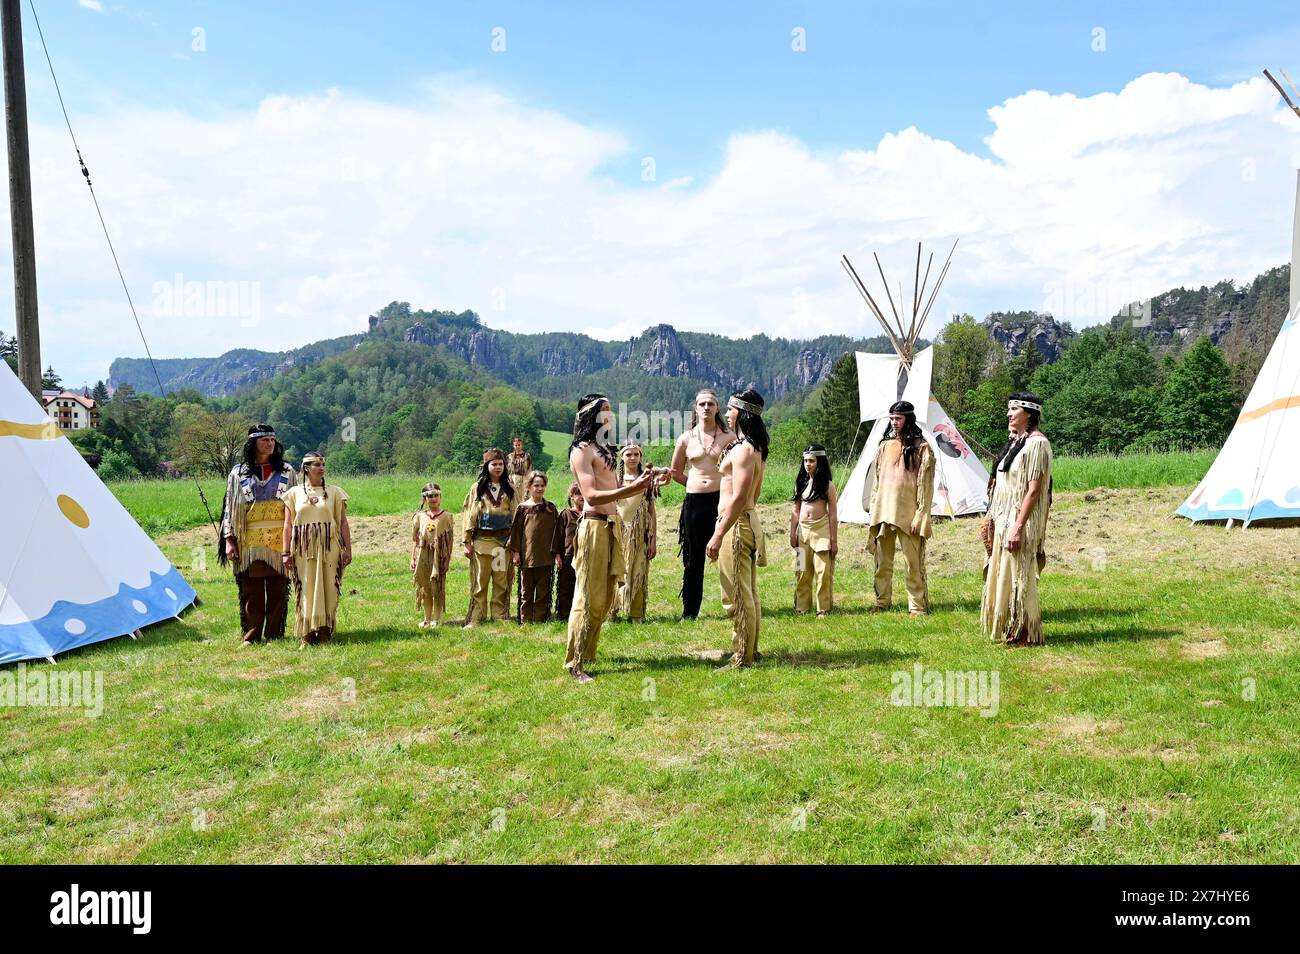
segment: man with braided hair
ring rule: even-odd
[[[617,582],[626,576],[617,500],[645,493],[656,481],[662,486],[671,475],[646,467],[634,481],[620,485],[615,469],[617,460],[609,441],[613,417],[610,402],[604,394],[588,394],[579,399],[569,457],[570,465],[584,501],[584,510],[577,530],[574,562],[575,592],[569,619],[565,667],[578,683],[590,683],[593,678],[585,668],[595,657],[600,631],[615,595]]]

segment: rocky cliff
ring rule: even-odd
[[[1031,340],[1046,363],[1054,362],[1074,333],[1069,323],[1058,322],[1050,313],[1025,312],[993,312],[984,321],[994,338],[1004,349],[1008,357],[1014,357],[1020,354]]]

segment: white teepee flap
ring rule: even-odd
[[[924,424],[928,419],[931,397],[930,393],[934,353],[932,345],[917,354],[912,362],[902,400],[908,400],[915,408],[918,421]]]
[[[855,352],[857,370],[860,408],[860,421],[872,421],[888,414],[888,408],[898,399],[898,378],[903,364],[896,354],[878,354]]]

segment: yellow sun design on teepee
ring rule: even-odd
[[[59,509],[70,522],[82,529],[88,528],[90,519],[84,508],[74,498],[60,493],[56,500]]]

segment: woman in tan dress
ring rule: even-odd
[[[995,466],[996,480],[989,512],[993,533],[992,550],[987,563],[981,613],[982,630],[995,641],[1013,645],[1042,645],[1044,638],[1037,580],[1045,563],[1043,550],[1049,506],[1052,456],[1049,440],[1038,430],[1042,401],[1032,392],[1016,392],[1008,402],[1008,421],[1019,436]]]
[[[442,492],[436,483],[425,484],[421,492],[422,508],[413,516],[411,569],[413,573],[418,605],[423,611],[425,617],[418,625],[422,628],[440,625],[445,609],[445,587],[451,559],[454,529],[452,516],[441,508]]]
[[[470,603],[465,626],[470,627],[484,621],[510,619],[509,606],[512,583],[509,537],[518,500],[507,476],[505,455],[498,449],[491,448],[484,453],[479,476],[466,495],[462,515],[462,537],[465,556],[470,560]]]
[[[282,558],[293,579],[296,596],[296,633],[303,646],[329,640],[334,633],[343,572],[352,559],[350,531],[346,513],[347,494],[340,487],[327,485],[325,479],[325,457],[318,453],[308,453],[303,460],[301,484],[284,495],[285,512]]]
[[[631,622],[644,622],[646,613],[649,562],[655,558],[657,550],[657,522],[655,502],[658,486],[651,485],[643,494],[622,498],[616,504],[622,527],[626,572],[626,578],[618,583],[616,596],[610,610],[610,618],[615,619],[621,613]],[[642,448],[630,442],[622,448],[617,473],[621,485],[626,486],[636,481],[643,471]]]

